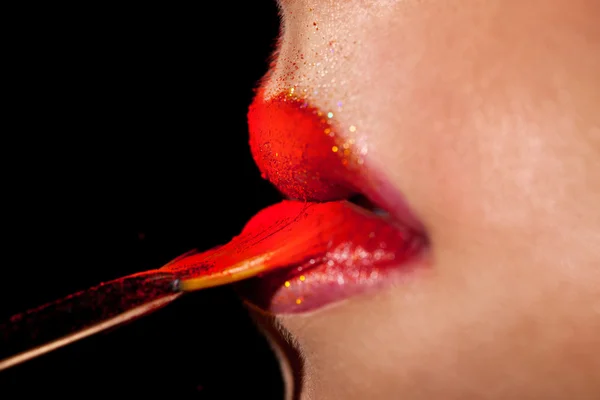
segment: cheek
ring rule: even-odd
[[[519,187],[532,183],[525,174],[533,169],[540,160],[536,153],[544,141],[534,132],[529,132],[520,119],[524,116],[512,116],[510,93],[505,92],[506,85],[518,85],[498,72],[512,54],[489,38],[486,32],[472,33],[472,16],[453,15],[451,19],[436,10],[428,13],[402,14],[397,23],[385,22],[383,31],[373,24],[365,35],[368,39],[352,70],[361,101],[355,112],[360,115],[364,125],[370,127],[371,158],[390,176],[435,231],[441,223],[469,231],[500,222],[510,224],[523,220],[528,210],[519,209],[515,204],[528,205],[511,196],[520,192]],[[530,147],[528,141],[537,142]]]
[[[599,286],[590,289],[588,282],[598,283],[597,261],[600,226],[597,210],[600,203],[600,158],[580,135],[598,125],[596,114],[582,114],[593,102],[576,90],[578,80],[596,81],[589,69],[557,61],[578,59],[561,47],[548,48],[534,42],[525,47],[516,45],[520,35],[530,36],[528,29],[515,22],[513,34],[489,22],[487,29],[476,35],[469,32],[470,23],[457,17],[452,25],[435,15],[404,21],[401,17],[383,33],[375,28],[365,38],[363,52],[348,73],[361,94],[354,112],[372,131],[369,155],[403,192],[430,234],[439,273],[453,278],[445,284],[456,286],[462,281],[474,286],[487,282],[486,291],[468,292],[478,302],[494,291],[513,292],[516,280],[523,282],[523,293],[549,290],[558,298],[564,298],[567,289],[580,293],[581,299],[596,299]],[[535,311],[542,317],[548,310],[541,308]],[[572,101],[565,101],[564,92],[570,92]],[[521,309],[516,306],[511,311],[521,316]]]

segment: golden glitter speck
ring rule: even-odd
[[[339,150],[337,146],[333,146],[332,149],[332,151],[335,152],[333,153],[338,152],[338,150]]]
[[[356,127],[353,125],[349,127],[350,132],[354,132],[356,131]]]
[[[302,275],[299,277],[300,281],[305,281],[306,277],[303,275]]]
[[[285,287],[290,287],[291,285],[292,284],[288,281],[287,281],[284,283]]]
[[[302,299],[298,298],[296,300],[296,304],[299,305],[302,303]]]
[[[327,136],[331,131],[331,130],[330,128],[326,128],[324,131],[324,132]]]

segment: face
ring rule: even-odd
[[[280,313],[273,319],[256,317],[271,322],[278,332],[299,355],[302,399],[376,399],[559,398],[596,399],[600,394],[600,126],[600,3],[592,1],[513,1],[281,0],[282,33],[272,69],[261,83],[259,104],[280,104],[285,95],[298,111],[291,111],[293,122],[281,132],[287,142],[321,146],[320,127],[301,131],[303,106],[320,112],[337,135],[322,147],[351,150],[350,163],[324,162],[324,149],[304,159],[301,169],[323,179],[314,187],[308,180],[289,182],[271,171],[266,176],[286,194],[311,200],[330,200],[361,194],[388,211],[397,223],[408,227],[425,240],[420,261],[399,279],[392,279],[322,307],[295,313]],[[272,121],[250,129],[255,138],[272,129]],[[264,171],[266,161],[256,160]]]

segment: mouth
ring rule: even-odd
[[[316,310],[358,295],[378,289],[404,278],[417,267],[426,265],[429,244],[424,227],[407,205],[403,198],[382,176],[369,167],[366,148],[359,135],[351,138],[340,133],[330,112],[323,112],[313,108],[304,101],[286,94],[266,101],[259,92],[250,108],[249,115],[250,143],[253,156],[264,178],[269,180],[289,199],[273,207],[271,212],[289,219],[298,214],[299,221],[289,230],[289,238],[282,238],[279,244],[290,256],[280,258],[276,267],[236,284],[236,289],[247,302],[263,310],[277,314],[303,313]],[[307,211],[299,212],[298,207],[307,207]],[[252,229],[252,220],[245,230]]]
[[[251,218],[240,234],[221,247],[206,252],[185,256],[162,269],[179,275],[177,288],[186,292],[232,283],[247,303],[274,314],[289,314],[313,311],[406,278],[414,268],[428,266],[429,242],[425,229],[399,193],[379,174],[369,166],[364,145],[358,136],[354,139],[341,135],[329,113],[325,113],[311,107],[301,100],[286,95],[266,101],[259,92],[248,113],[251,152],[263,176],[271,182],[288,199],[264,209]]]

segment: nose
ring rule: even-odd
[[[303,100],[290,93],[285,93],[266,100],[260,90],[249,107],[248,120],[251,153],[264,178],[276,186],[281,193],[291,199],[314,201],[326,201],[344,199],[357,193],[358,166],[363,162],[356,154],[353,140],[344,138],[338,134],[333,113],[319,110],[311,106]]]

